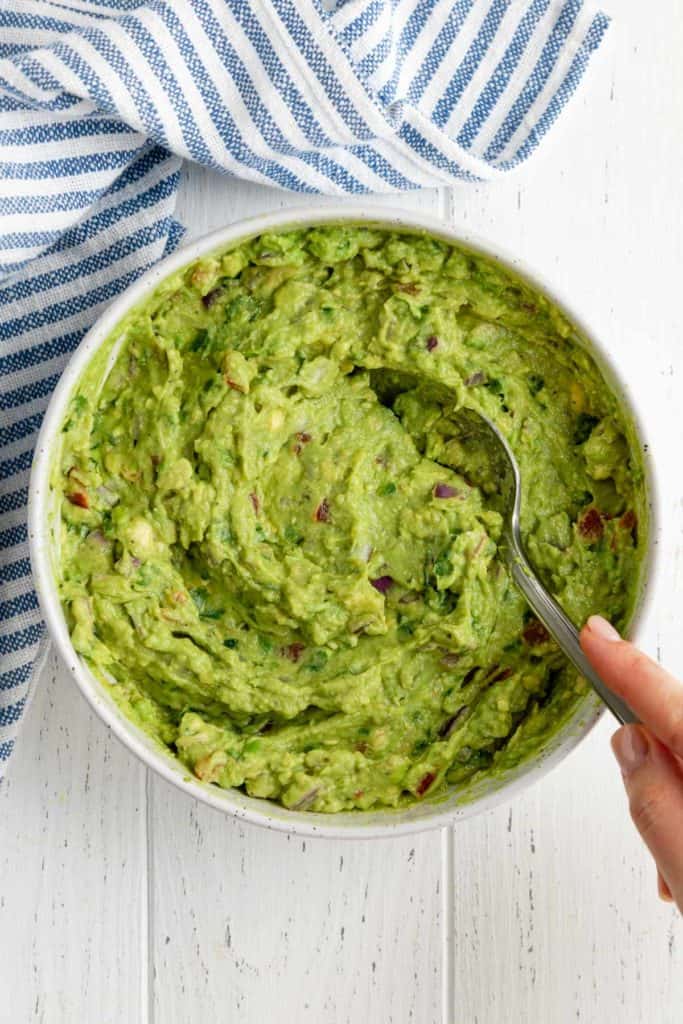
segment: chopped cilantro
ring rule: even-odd
[[[318,672],[324,668],[327,662],[328,656],[326,651],[322,650],[316,650],[308,661],[305,666],[309,671]]]
[[[451,562],[448,558],[441,556],[436,561],[434,564],[434,572],[436,576],[445,576],[453,571],[453,566]]]
[[[588,440],[594,428],[598,424],[599,419],[592,415],[585,413],[580,413],[577,418],[573,436],[574,444],[579,445]]]
[[[543,377],[534,373],[529,373],[527,379],[528,387],[531,395],[534,396],[544,387],[545,382]]]

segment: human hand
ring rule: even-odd
[[[612,747],[620,766],[629,800],[631,816],[657,864],[659,896],[663,899],[675,902],[683,914],[683,685],[630,643],[624,641],[610,624],[599,616],[592,616],[581,631],[580,641],[584,652],[605,683],[629,705],[643,724],[622,726],[612,737]]]

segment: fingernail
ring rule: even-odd
[[[619,641],[621,638],[617,630],[604,618],[598,615],[592,615],[587,622],[587,626],[591,633],[606,641],[612,642]]]
[[[649,742],[646,734],[639,726],[624,726],[613,735],[611,742],[614,753],[622,771],[622,775],[626,778],[635,771],[643,764],[649,753]]]

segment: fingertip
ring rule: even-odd
[[[659,898],[665,902],[672,903],[673,901],[673,895],[667,883],[659,871],[657,873],[657,885]]]
[[[613,625],[606,619],[599,615],[591,615],[582,629],[582,634],[591,638],[607,642],[617,642],[622,639],[619,633]]]

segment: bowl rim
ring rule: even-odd
[[[120,321],[166,278],[199,258],[267,231],[293,229],[332,223],[369,224],[384,228],[429,234],[491,258],[543,294],[565,314],[627,412],[641,446],[649,513],[648,546],[641,571],[640,587],[630,625],[631,635],[647,614],[652,604],[659,540],[659,502],[651,454],[637,404],[608,353],[557,288],[529,264],[490,238],[442,223],[435,217],[369,202],[360,211],[341,203],[320,206],[302,204],[240,220],[215,230],[183,246],[145,272],[103,311],[71,356],[52,395],[38,436],[29,484],[28,513],[29,548],[35,586],[49,635],[86,701],[117,739],[146,765],[182,791],[216,809],[259,826],[306,837],[347,838],[382,838],[412,834],[451,824],[504,803],[542,777],[563,760],[586,737],[606,710],[597,696],[589,693],[559,732],[551,750],[513,770],[487,792],[459,805],[456,798],[410,805],[407,809],[327,814],[289,810],[268,801],[206,784],[190,775],[181,763],[127,718],[73,649],[57,592],[51,557],[49,512],[50,474],[54,443],[59,434],[69,398],[88,362]]]

